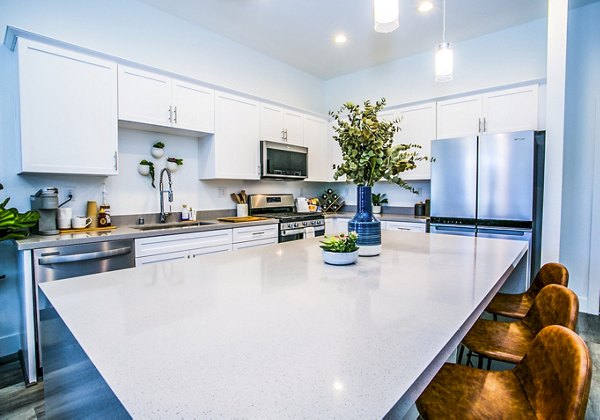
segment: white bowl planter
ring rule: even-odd
[[[373,213],[376,214],[380,214],[382,209],[382,207],[381,206],[377,206],[373,205]]]
[[[145,176],[149,175],[150,171],[150,169],[149,165],[145,165],[139,164],[138,166],[138,170],[139,174]]]
[[[323,261],[328,264],[335,265],[348,265],[353,264],[357,261],[358,257],[358,250],[353,252],[347,253],[337,252],[333,252],[322,250]]]
[[[171,172],[175,172],[178,170],[179,166],[176,162],[171,162],[167,161],[166,164],[167,169]]]
[[[164,148],[152,147],[151,153],[153,157],[157,159],[161,158],[164,154]]]

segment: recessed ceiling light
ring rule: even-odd
[[[418,7],[418,11],[421,12],[427,12],[433,9],[433,5],[432,2],[428,1],[422,1]]]
[[[335,36],[334,41],[335,43],[342,44],[346,42],[347,41],[347,37],[343,34],[339,34]]]

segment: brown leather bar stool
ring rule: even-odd
[[[492,300],[486,309],[487,312],[494,314],[494,320],[499,315],[519,319],[523,318],[527,313],[537,295],[544,286],[551,284],[559,284],[566,287],[568,286],[569,274],[568,270],[561,263],[547,263],[540,268],[533,281],[530,287],[525,293],[517,294],[508,294],[498,293]]]
[[[551,325],[561,325],[574,331],[577,325],[578,311],[578,297],[573,291],[561,285],[551,284],[543,288],[536,297],[528,313],[523,319],[510,322],[506,322],[478,319],[461,343],[472,352],[476,353],[480,356],[478,367],[482,367],[482,356],[487,358],[516,364],[520,362],[537,334],[545,327]],[[462,346],[459,355],[459,364],[464,350]]]
[[[505,371],[486,371],[455,364],[445,364],[417,400],[416,405],[422,417],[428,419],[523,419],[529,418],[584,419],[590,389],[592,370],[592,364],[588,350],[582,339],[572,331],[562,326],[548,326],[537,335],[523,359],[514,369]]]

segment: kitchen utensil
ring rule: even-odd
[[[239,196],[235,193],[231,193],[230,195],[233,201],[237,204],[241,204],[241,202]]]
[[[247,204],[247,195],[245,191],[246,190],[241,190],[240,194],[242,199],[242,204]]]
[[[87,204],[86,216],[92,219],[91,227],[97,227],[98,225],[98,206],[96,201],[88,201]]]
[[[82,229],[88,227],[92,223],[92,219],[89,217],[80,216],[76,216],[71,219],[73,229]]]

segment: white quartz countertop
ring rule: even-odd
[[[524,242],[406,232],[383,232],[383,252],[378,257],[361,257],[355,265],[339,267],[323,264],[318,238],[201,257],[185,261],[165,263],[41,284],[43,291],[122,404],[134,418],[205,417],[281,418],[296,417],[381,418],[399,402],[411,403],[445,359],[449,346],[455,346],[470,325],[474,312],[480,312],[526,252]]]

